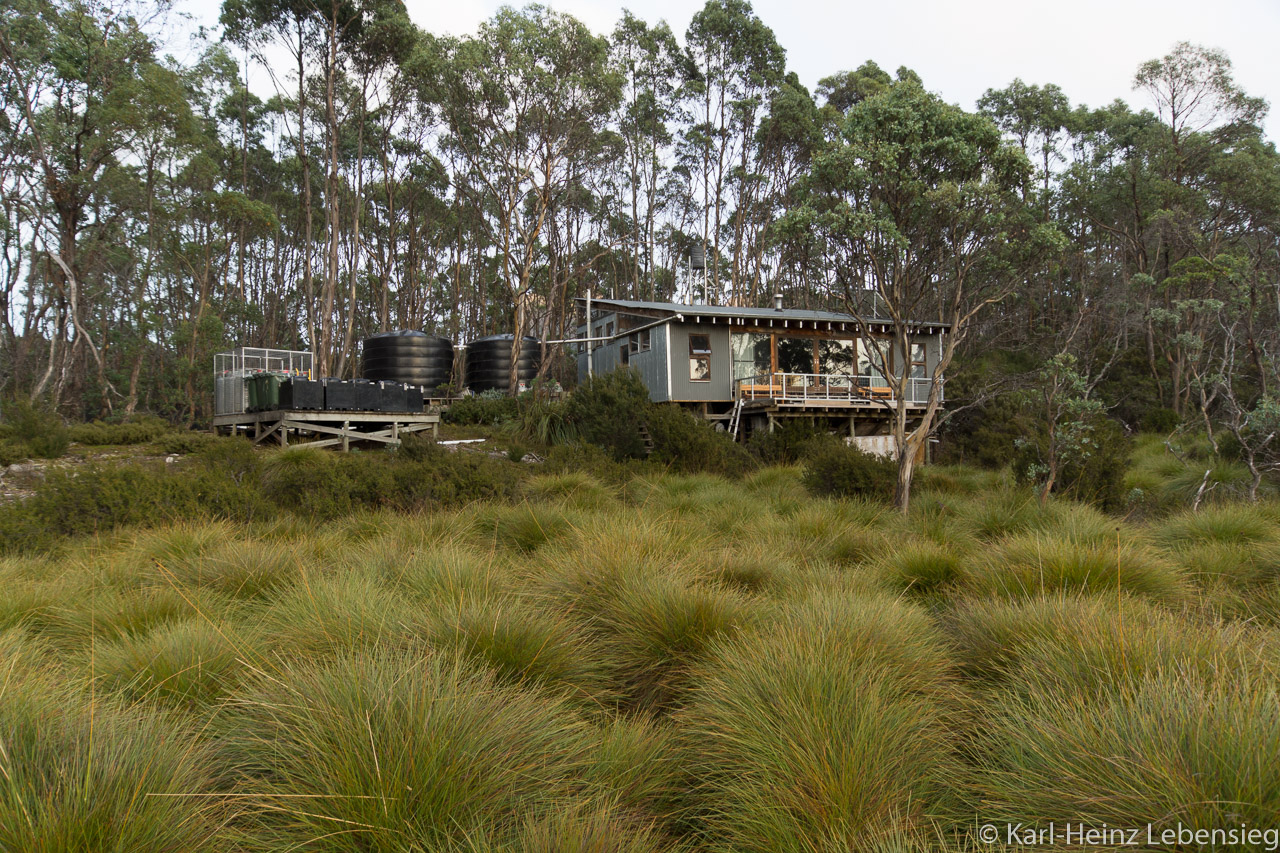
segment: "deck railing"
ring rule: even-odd
[[[770,399],[778,402],[823,404],[829,402],[855,402],[893,404],[897,402],[897,390],[888,380],[874,376],[852,376],[836,374],[774,373],[756,375],[735,381],[736,398],[748,400]],[[905,399],[908,404],[923,405],[927,403],[933,382],[932,378],[908,378]]]

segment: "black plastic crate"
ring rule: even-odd
[[[292,377],[282,383],[279,393],[280,397],[280,408],[284,410],[319,410],[325,408],[325,400],[324,387],[320,381]]]
[[[356,410],[361,407],[356,384],[345,380],[327,379],[324,383],[324,409],[335,411],[345,411]]]
[[[402,412],[407,411],[405,404],[405,388],[401,383],[389,381],[383,381],[378,383],[380,391],[380,401],[378,411],[389,412]]]
[[[416,413],[421,413],[424,408],[424,397],[422,388],[417,386],[405,386],[405,411]]]

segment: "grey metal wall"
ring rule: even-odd
[[[638,372],[649,391],[651,400],[661,402],[669,401],[667,356],[668,348],[668,326],[657,326],[649,330],[651,349],[630,354],[629,365]],[[621,347],[628,342],[625,336],[601,345],[591,344],[594,353],[593,368],[597,375],[607,373],[621,366]],[[588,376],[587,353],[583,352],[577,355],[578,377],[580,382],[585,382]],[[592,324],[592,330],[597,326],[603,328],[610,322],[617,323],[617,315],[608,315]]]
[[[733,399],[731,368],[730,334],[728,326],[703,323],[673,323],[666,327],[670,330],[671,400],[680,401],[724,401]],[[711,381],[691,381],[689,377],[689,338],[690,334],[705,334],[710,337],[711,353]]]

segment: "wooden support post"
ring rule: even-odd
[[[350,422],[345,420],[344,419],[342,430],[342,452],[349,452],[349,428]]]
[[[286,422],[282,419],[280,423],[279,432],[279,442],[281,447],[286,448],[288,447],[288,427]]]
[[[399,423],[396,421],[392,421],[391,436],[393,445],[399,446],[400,442],[399,437]]]

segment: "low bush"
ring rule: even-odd
[[[592,377],[575,390],[565,403],[564,420],[581,440],[605,449],[616,460],[642,458],[647,452],[638,427],[649,417],[651,406],[648,391],[638,373],[631,369],[621,369]]]
[[[891,499],[896,483],[897,465],[888,458],[867,453],[857,448],[849,447],[840,442],[832,440],[813,446],[804,463],[803,483],[811,493],[822,496],[845,497],[865,497],[887,500]]]
[[[39,408],[24,400],[19,400],[7,403],[3,414],[10,431],[9,438],[14,439],[16,443],[25,446],[32,456],[51,459],[64,455],[71,441],[69,432],[61,417],[54,412]]]
[[[486,391],[478,395],[464,397],[452,402],[442,415],[443,422],[449,424],[473,426],[498,426],[517,421],[519,417],[519,403],[517,399],[499,391]]]
[[[33,455],[31,448],[24,443],[4,438],[0,443],[0,469],[13,464],[27,460]]]
[[[248,521],[268,516],[274,511],[254,489],[215,472],[193,468],[173,472],[162,465],[136,463],[115,465],[84,465],[73,471],[51,470],[32,496],[0,513],[0,553],[51,546],[63,537],[109,531],[123,525],[154,526],[183,518],[216,517]]]
[[[826,432],[816,427],[814,420],[802,418],[781,419],[772,431],[758,430],[751,435],[747,445],[749,450],[763,465],[793,465],[803,460],[811,444],[816,440],[826,440],[828,437]]]
[[[748,451],[725,432],[697,419],[689,413],[674,405],[651,405],[644,416],[644,422],[654,443],[654,450],[651,459],[676,471],[686,473],[708,473],[733,478],[741,476],[756,468],[756,462]]]
[[[170,431],[170,427],[166,422],[158,418],[147,416],[141,416],[126,422],[120,423],[105,423],[101,421],[74,425],[69,428],[69,434],[72,441],[88,446],[129,445],[143,444],[155,441]]]
[[[183,455],[199,453],[208,450],[220,442],[224,440],[210,433],[190,430],[167,433],[158,438],[153,445],[153,449],[159,453],[169,455]]]

